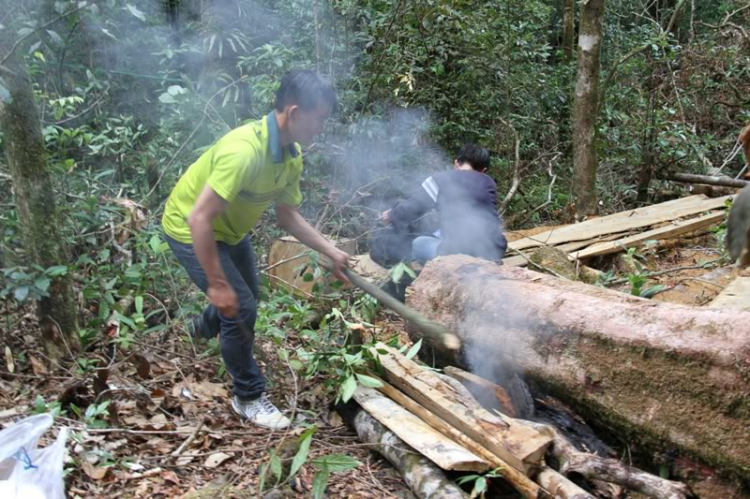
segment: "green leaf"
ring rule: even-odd
[[[374,388],[378,388],[384,386],[380,380],[370,376],[360,374],[356,374],[357,380],[364,386]],[[335,471],[334,469],[330,471]]]
[[[58,266],[53,266],[46,269],[44,273],[50,277],[58,277],[67,274],[68,271],[68,267],[64,265],[56,265]]]
[[[20,302],[24,301],[27,297],[29,293],[29,287],[27,286],[20,286],[22,287],[17,287],[14,292],[14,296],[16,300]]]
[[[36,287],[42,291],[45,292],[47,291],[51,283],[51,279],[50,278],[45,276],[42,276],[38,278],[34,281],[35,288]]]
[[[349,375],[341,386],[340,392],[341,394],[341,399],[344,403],[349,401],[353,395],[356,389],[357,385],[356,381],[354,376]]]
[[[313,274],[309,273],[307,273],[303,275],[303,281],[306,282],[311,282],[315,279],[314,278]]]
[[[59,46],[63,46],[64,42],[60,35],[54,31],[50,30],[46,30],[47,33],[55,44]]]
[[[270,468],[272,473],[279,481],[282,477],[282,463],[280,457],[276,453],[272,451],[270,461]]]
[[[151,237],[149,241],[149,245],[152,250],[154,254],[160,254],[161,252],[161,240],[158,235],[157,236],[156,234]]]
[[[404,265],[402,261],[394,267],[391,272],[391,277],[393,282],[398,284],[401,280],[403,276],[405,268],[405,263]]]
[[[116,317],[120,322],[124,323],[130,327],[132,329],[136,331],[137,327],[134,321],[128,317],[127,317],[123,315],[118,312],[116,312]]]
[[[327,486],[330,475],[330,472],[326,469],[322,469],[315,473],[314,477],[312,491],[314,499],[319,499],[323,497]]]
[[[143,307],[144,301],[143,296],[138,295],[140,296],[136,296],[135,301],[135,307],[136,311],[139,315],[143,313]]]
[[[331,472],[342,472],[359,467],[362,464],[358,460],[350,456],[343,454],[333,454],[316,458],[313,462],[314,465],[322,470],[327,470]]]
[[[471,497],[476,497],[480,495],[486,491],[487,487],[487,482],[485,477],[481,476],[476,479],[474,486]]]
[[[658,294],[666,290],[668,288],[664,285],[658,284],[660,285],[655,285],[640,291],[640,297],[649,299]]]
[[[42,414],[46,412],[47,408],[47,406],[44,399],[42,395],[37,395],[34,405],[34,413],[38,414]]]
[[[146,19],[145,14],[132,4],[127,4],[126,6],[130,13],[137,18],[145,23]]]
[[[292,478],[300,469],[307,459],[312,439],[312,435],[314,434],[316,428],[313,426],[302,434],[300,438],[301,442],[299,449],[292,462],[290,469],[289,478]]]
[[[420,338],[417,343],[414,344],[409,350],[405,356],[406,359],[412,359],[419,351],[421,347],[422,343],[422,339]]]

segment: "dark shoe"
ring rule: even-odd
[[[201,316],[192,316],[188,323],[188,329],[189,333],[194,340],[209,340],[216,337],[216,334],[213,334],[204,323]]]

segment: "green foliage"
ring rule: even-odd
[[[502,468],[498,468],[481,475],[477,474],[465,475],[459,478],[456,482],[460,485],[469,483],[473,483],[473,487],[470,496],[472,499],[477,497],[484,498],[488,488],[488,480],[492,478],[503,477]]]
[[[64,275],[68,272],[68,267],[63,265],[57,265],[45,269],[33,264],[31,268],[19,267],[13,267],[2,269],[4,280],[4,286],[0,291],[0,299],[6,299],[12,294],[13,298],[18,302],[22,302],[28,299],[38,300],[49,296],[49,288],[55,278]]]

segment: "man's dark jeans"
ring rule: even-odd
[[[259,295],[259,283],[254,250],[248,236],[235,246],[221,242],[217,243],[220,262],[228,281],[238,296],[239,308],[237,316],[230,318],[219,312],[212,304],[203,311],[203,326],[213,332],[220,332],[221,353],[227,370],[233,377],[233,394],[242,399],[255,399],[265,391],[265,380],[258,367],[253,355],[254,331],[257,312],[257,299]],[[193,245],[179,242],[166,235],[166,240],[180,264],[184,267],[192,281],[206,294],[208,287],[208,279],[194,252]]]

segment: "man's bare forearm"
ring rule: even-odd
[[[206,274],[209,287],[215,287],[227,283],[227,279],[220,262],[218,250],[210,220],[204,215],[199,214],[190,217],[189,223],[193,241],[194,251],[197,259]]]

